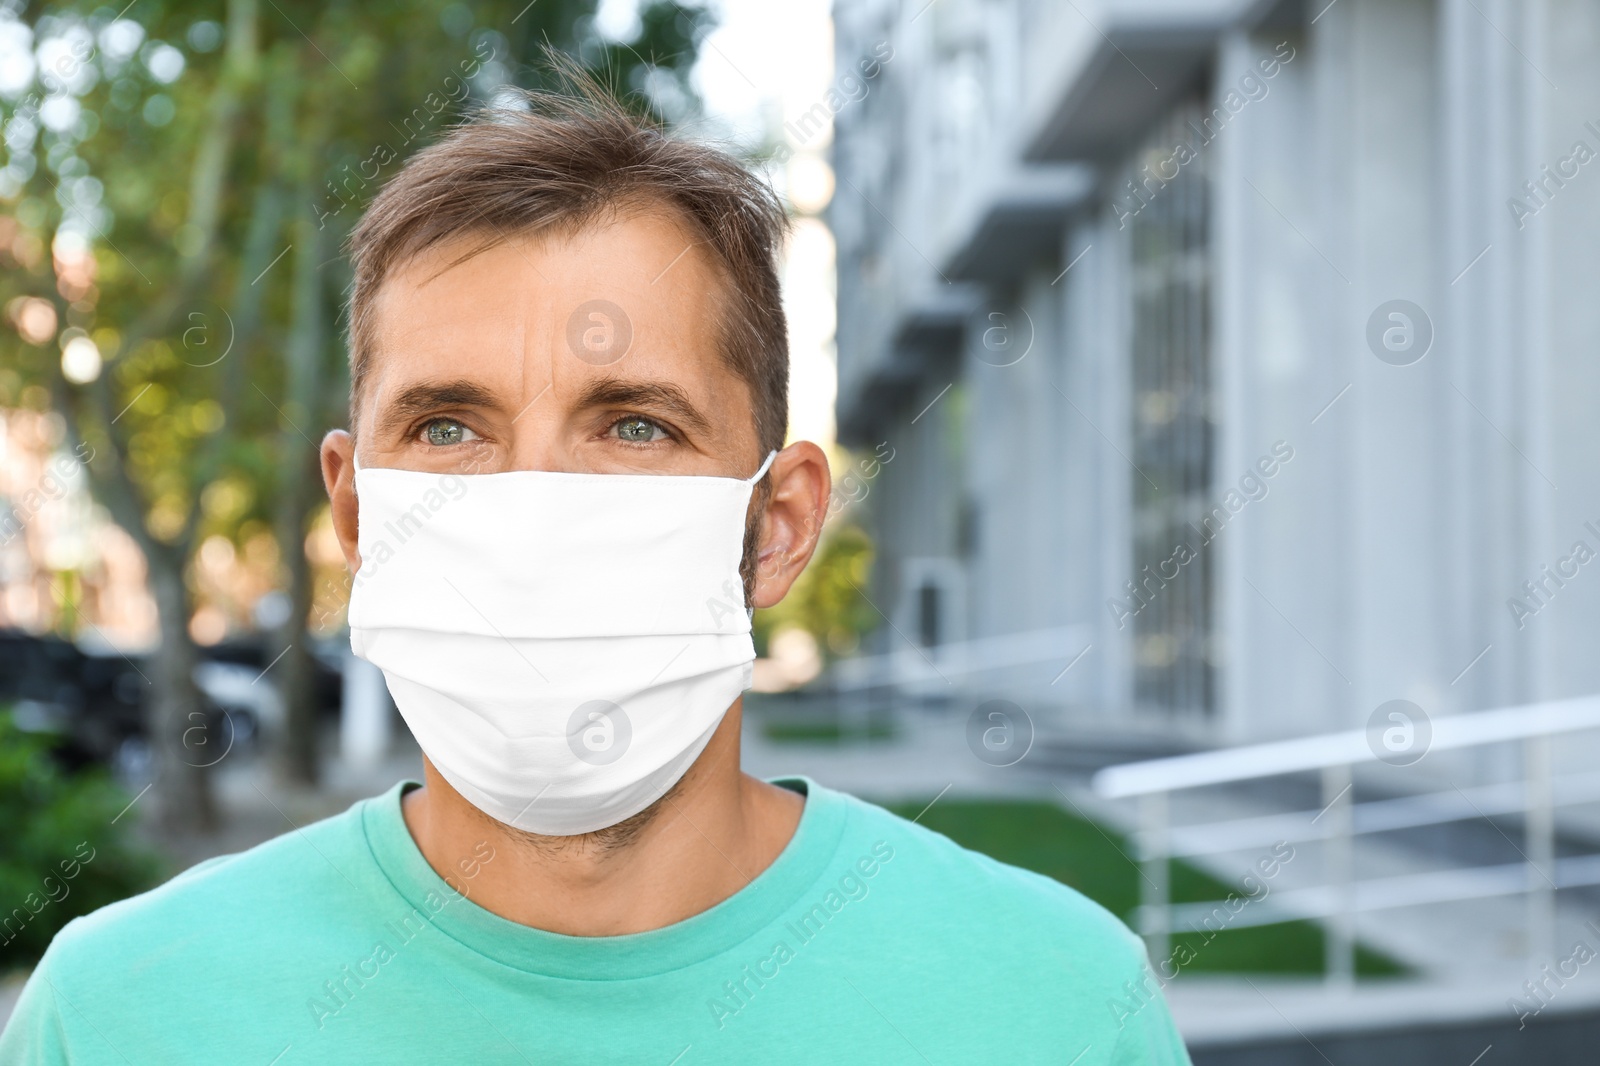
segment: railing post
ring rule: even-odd
[[[1355,913],[1353,866],[1353,792],[1351,767],[1346,765],[1324,767],[1321,777],[1324,811],[1322,817],[1327,818],[1326,879],[1335,903],[1325,925],[1326,980],[1330,986],[1349,988],[1354,983]]]
[[[841,742],[848,743],[856,739],[860,731],[860,723],[866,716],[869,703],[870,688],[863,686],[856,686],[838,703],[838,712],[840,716],[839,729]]]
[[[1523,743],[1525,768],[1525,849],[1528,866],[1527,941],[1529,959],[1536,963],[1555,951],[1555,833],[1552,790],[1551,741],[1548,735],[1527,737]]]
[[[1140,932],[1145,938],[1153,965],[1158,967],[1169,957],[1172,922],[1170,903],[1168,850],[1168,794],[1164,792],[1146,793],[1140,800],[1140,831],[1138,845],[1141,877],[1140,889],[1141,905],[1139,913]]]

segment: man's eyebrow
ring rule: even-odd
[[[694,430],[708,435],[713,427],[680,387],[669,382],[643,381],[631,381],[614,378],[604,378],[596,381],[587,386],[577,399],[577,407],[654,407],[671,413]]]
[[[495,407],[499,403],[492,392],[470,381],[460,379],[446,382],[424,382],[413,385],[400,392],[380,413],[379,424],[384,429],[393,428],[425,412],[454,407]]]

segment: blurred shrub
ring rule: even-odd
[[[58,930],[74,918],[153,886],[162,878],[162,865],[155,855],[131,840],[132,816],[113,822],[133,798],[116,787],[102,770],[66,774],[50,755],[48,738],[16,728],[9,709],[0,709],[0,942],[0,972],[35,962]]]

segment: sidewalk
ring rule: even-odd
[[[408,733],[398,736],[389,756],[370,770],[354,771],[338,759],[330,759],[323,764],[323,780],[317,789],[287,786],[273,779],[271,766],[266,759],[256,755],[219,764],[214,781],[223,829],[219,832],[162,845],[184,868],[214,856],[241,852],[273,838],[344,811],[355,802],[380,793],[402,778],[421,780],[420,753]],[[330,740],[327,750],[336,750]]]

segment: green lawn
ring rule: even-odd
[[[1134,849],[1117,833],[1097,827],[1047,802],[942,799],[925,811],[919,822],[964,846],[1068,884],[1130,923],[1139,898],[1139,870],[1128,857]],[[1325,943],[1321,926],[1309,921],[1292,921],[1270,925],[1224,930],[1208,942],[1204,933],[1174,933],[1172,946],[1187,945],[1195,955],[1183,971],[1283,974],[1318,974],[1323,972]],[[1173,860],[1169,879],[1174,902],[1221,900],[1243,888],[1224,884],[1181,860]],[[1359,976],[1391,976],[1406,972],[1402,966],[1381,953],[1359,945],[1355,964]],[[909,819],[928,806],[924,801],[889,804],[889,808]]]
[[[768,740],[783,743],[818,743],[837,744],[849,741],[889,739],[897,735],[892,723],[886,717],[872,716],[867,719],[864,735],[859,725],[845,728],[836,717],[789,718],[764,715],[761,720],[762,735]]]

